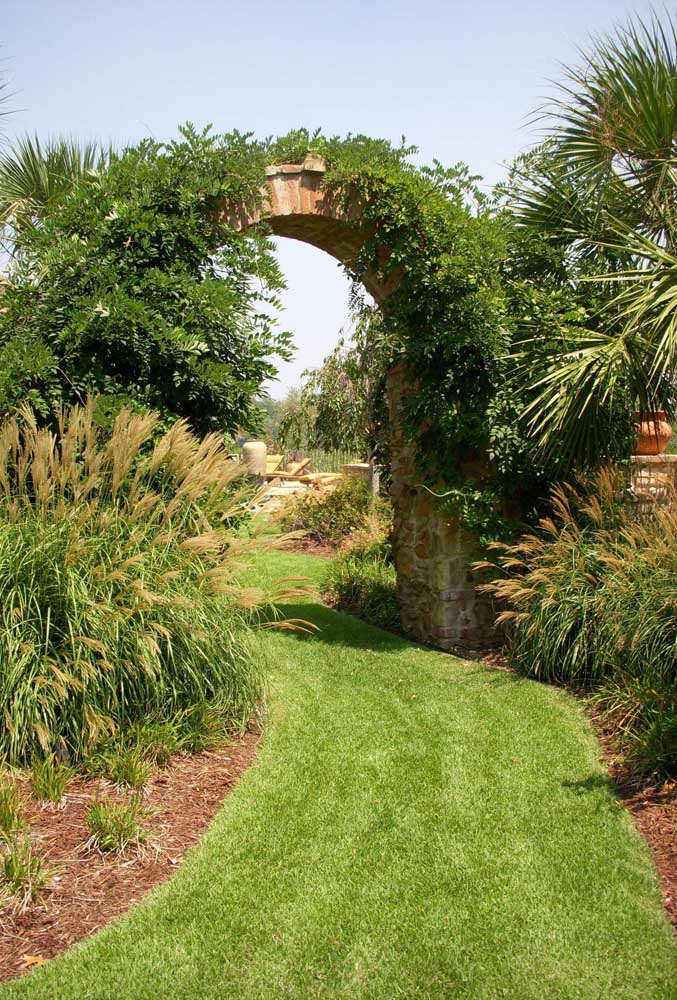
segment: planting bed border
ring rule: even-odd
[[[62,804],[44,803],[29,797],[31,780],[18,775],[15,780],[26,800],[23,813],[30,825],[32,841],[48,865],[57,869],[44,894],[44,903],[36,901],[21,913],[13,914],[10,905],[0,909],[0,981],[11,979],[61,953],[121,915],[149,891],[172,875],[187,850],[197,843],[239,779],[254,760],[261,732],[252,730],[242,738],[200,754],[177,755],[166,769],[156,769],[143,791],[143,806],[149,813],[144,825],[149,831],[148,841],[138,850],[106,854],[84,847],[89,835],[86,818],[91,802],[98,797],[128,798],[102,779],[78,777],[68,785]]]

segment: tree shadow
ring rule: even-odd
[[[609,775],[599,774],[593,774],[584,779],[576,781],[566,781],[562,782],[562,787],[569,788],[579,795],[584,795],[590,793],[596,793],[603,789],[615,793],[615,786]]]

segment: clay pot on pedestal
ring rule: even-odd
[[[672,426],[667,422],[665,410],[658,411],[644,411],[635,413],[635,427],[637,434],[637,443],[635,453],[641,456],[657,455],[663,452],[672,436]]]

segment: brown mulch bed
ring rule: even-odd
[[[284,550],[302,554],[319,556],[325,558],[330,558],[336,555],[337,549],[329,544],[318,542],[311,538],[300,538],[295,540]]]
[[[620,786],[619,790],[624,804],[633,816],[635,824],[648,842],[661,885],[665,908],[673,925],[677,931],[677,783],[672,782],[660,788],[648,787],[632,790]]]
[[[260,734],[253,731],[226,746],[198,754],[176,756],[168,768],[156,770],[144,790],[143,803],[149,814],[144,824],[151,836],[141,849],[120,854],[106,854],[84,847],[89,835],[85,817],[93,800],[98,797],[121,799],[127,797],[101,779],[76,779],[68,785],[62,805],[27,800],[24,814],[29,823],[32,839],[49,865],[58,869],[44,894],[44,904],[32,903],[23,913],[13,914],[9,906],[0,911],[0,980],[14,978],[32,966],[61,953],[123,913],[151,889],[171,876],[186,851],[199,840],[237,780],[254,759]],[[27,779],[16,779],[27,799],[31,789]]]

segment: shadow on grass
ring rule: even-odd
[[[585,778],[575,781],[562,781],[562,787],[571,790],[576,796],[594,796],[595,808],[598,811],[604,810],[614,813],[623,808],[618,787],[609,774],[592,774]]]
[[[573,789],[577,794],[582,795],[590,793],[597,793],[601,790],[614,789],[613,783],[607,775],[599,774],[593,774],[586,778],[578,781],[566,781],[562,783],[563,787]]]
[[[285,633],[301,642],[319,642],[387,652],[400,652],[413,648],[422,648],[404,638],[371,625],[355,617],[336,611],[321,604],[304,602],[296,604],[279,604],[276,609],[282,619],[299,619],[309,622],[320,630],[311,634],[295,631]]]
[[[304,602],[296,604],[279,604],[277,609],[282,619],[300,619],[314,624],[320,631],[309,634],[297,631],[289,631],[284,634],[300,642],[346,647],[385,653],[400,653],[416,650],[449,660],[450,664],[462,664],[468,677],[480,677],[497,685],[512,685],[518,683],[530,683],[529,679],[472,658],[466,659],[457,654],[449,654],[374,626],[355,617],[329,608],[321,604]]]

